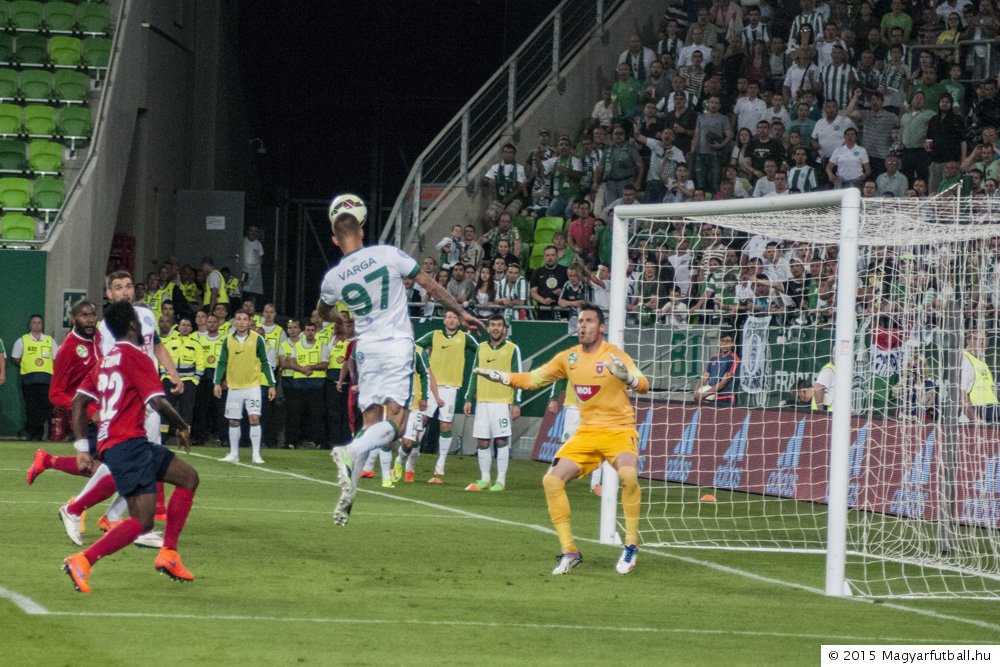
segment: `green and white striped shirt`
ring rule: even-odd
[[[824,99],[832,99],[837,102],[839,111],[845,109],[849,103],[852,96],[853,83],[858,79],[856,69],[849,64],[844,63],[840,65],[830,64],[820,68],[818,78],[821,85]]]

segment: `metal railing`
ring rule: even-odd
[[[380,235],[380,243],[392,239],[399,248],[409,242],[422,224],[444,200],[460,191],[474,196],[479,175],[470,172],[486,154],[497,151],[497,138],[506,135],[516,137],[519,116],[549,85],[564,86],[559,74],[566,64],[595,37],[606,39],[605,22],[626,0],[564,0],[532,33],[518,49],[449,122],[419,156],[404,183]]]

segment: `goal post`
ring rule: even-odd
[[[639,538],[649,546],[812,553],[824,556],[826,595],[1000,597],[1000,427],[960,421],[969,405],[958,387],[964,366],[963,346],[970,331],[984,331],[989,344],[1000,348],[1000,244],[987,223],[1000,219],[1000,204],[969,199],[863,200],[856,188],[754,199],[617,206],[613,214],[608,340],[626,350],[651,381],[652,392],[636,399],[643,503]],[[619,544],[618,475],[605,463],[599,534],[601,543]],[[908,383],[909,368],[926,359],[941,383],[926,417],[901,416],[921,389]],[[739,357],[725,397],[702,384],[724,335],[736,339],[730,355]],[[807,298],[767,271],[798,269],[811,258],[818,263],[800,284],[810,284],[810,314],[795,315]],[[733,307],[731,269],[737,273],[743,300]],[[995,257],[996,271],[976,268],[985,256]],[[992,288],[989,307],[978,296]],[[833,389],[824,395],[823,372]],[[1000,365],[1000,353],[985,360]],[[985,272],[995,284],[987,289]]]

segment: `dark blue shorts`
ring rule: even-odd
[[[92,458],[96,459],[98,458],[97,445],[97,434],[98,430],[97,425],[92,422],[88,422],[87,433],[87,438],[89,446],[89,453]]]
[[[103,462],[108,466],[114,479],[117,492],[124,497],[155,493],[156,482],[162,481],[175,453],[167,448],[148,441],[143,437],[124,441],[104,451],[102,455]]]

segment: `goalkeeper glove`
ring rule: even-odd
[[[616,355],[612,354],[611,356],[610,373],[634,390],[639,385],[639,379],[636,375],[631,374],[625,364]]]
[[[510,373],[493,369],[483,368],[477,368],[479,367],[473,369],[473,373],[494,382],[509,386],[510,384]]]

